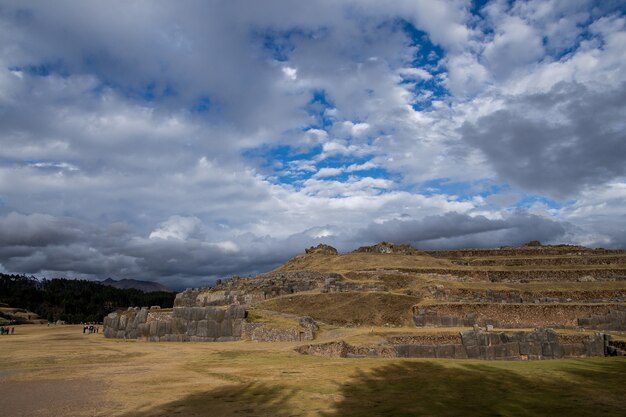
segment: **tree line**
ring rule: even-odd
[[[172,308],[176,293],[163,291],[145,293],[136,289],[120,289],[91,281],[66,279],[62,278],[49,280],[21,275],[12,275],[0,274],[0,302],[15,307],[27,309],[50,321],[62,320],[68,323],[93,322],[99,322],[109,313],[119,309],[131,306],[148,306],[157,305],[163,308]]]

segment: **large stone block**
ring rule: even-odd
[[[517,342],[508,342],[510,343],[503,344],[503,345],[505,349],[505,356],[508,357],[519,357],[520,355],[520,344]]]
[[[191,337],[192,336],[196,336],[197,328],[197,321],[191,321],[187,323],[187,330],[186,334]],[[190,339],[190,340],[194,341],[191,339]]]
[[[158,320],[157,322],[156,320],[149,323],[150,327],[150,337],[153,337],[158,336]]]
[[[466,331],[460,332],[461,337],[463,345],[467,347],[470,346],[477,346],[478,344],[478,337],[477,335],[478,333],[472,330],[468,330],[470,331]]]
[[[457,359],[466,359],[468,358],[468,354],[466,348],[461,344],[457,344],[455,345],[454,346],[454,358]]]
[[[137,324],[141,323],[145,323],[147,320],[148,314],[148,310],[145,308],[143,308],[137,313],[136,318],[136,322]]]
[[[454,359],[455,357],[455,346],[453,345],[438,345],[440,346],[436,346],[436,352],[435,350],[436,356],[437,358],[441,358]]]
[[[562,357],[583,357],[587,355],[587,351],[583,343],[574,343],[570,344],[561,344],[561,351]]]
[[[232,335],[236,337],[241,337],[242,333],[242,331],[243,319],[239,318],[233,320],[232,331]]]
[[[201,337],[207,337],[209,336],[208,331],[208,321],[206,320],[201,320],[196,323],[196,336]]]
[[[207,320],[207,336],[212,338],[216,338],[220,336],[220,325],[214,320]]]
[[[426,358],[436,358],[435,346],[425,345],[413,345],[410,350],[411,354],[411,357]]]
[[[228,337],[232,336],[232,319],[228,318],[223,320],[220,324],[220,336],[223,337]]]

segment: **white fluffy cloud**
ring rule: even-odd
[[[178,4],[113,1],[102,4],[68,1],[53,2],[5,1],[0,11],[0,264],[4,271],[94,277],[118,276],[161,280],[177,287],[198,284],[222,275],[263,271],[323,239],[346,251],[377,239],[398,240],[431,247],[517,243],[530,237],[615,247],[625,245],[622,232],[625,176],[626,21],[620,2],[490,1],[477,11],[470,1],[314,1],[296,4],[283,0],[254,3],[240,1]]]

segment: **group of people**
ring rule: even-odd
[[[99,326],[93,323],[85,323],[83,329],[83,334],[87,333],[91,334],[92,333],[99,333]]]
[[[0,326],[0,335],[3,335],[14,334],[15,331],[15,327],[4,326]]]

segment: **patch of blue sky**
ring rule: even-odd
[[[411,77],[404,78],[402,84],[413,84],[412,91],[418,99],[411,105],[414,109],[420,111],[425,110],[431,107],[433,101],[442,99],[450,94],[443,84],[438,76],[445,72],[445,68],[440,65],[440,60],[445,56],[445,50],[431,41],[426,32],[418,29],[411,23],[405,20],[399,19],[396,24],[399,29],[403,31],[409,40],[409,45],[415,48],[415,52],[410,64],[411,67],[425,70],[432,75],[432,78],[417,80]]]
[[[475,16],[479,16],[482,15],[482,9],[486,4],[490,2],[490,0],[474,0],[471,2],[470,13]]]
[[[317,89],[312,92],[312,97],[305,107],[305,110],[316,122],[303,127],[303,130],[307,130],[312,128],[319,129],[325,129],[331,126],[335,121],[333,117],[329,116],[327,110],[334,108],[334,104],[324,89]]]
[[[367,177],[390,180],[400,182],[401,178],[400,174],[393,174],[382,167],[363,165],[370,160],[371,156],[361,156],[357,157],[343,154],[332,155],[322,160],[318,160],[322,152],[321,144],[305,150],[295,148],[288,145],[280,145],[275,147],[266,146],[247,150],[242,153],[244,157],[257,163],[266,176],[276,182],[293,186],[297,189],[301,188],[306,180],[314,177],[321,170],[325,168],[333,170],[319,179],[340,181],[345,182],[354,178],[363,178]]]
[[[69,70],[65,64],[60,60],[55,60],[57,61],[43,62],[38,64],[34,64],[21,66],[17,66],[9,67],[10,71],[22,72],[29,75],[37,77],[47,77],[51,75],[55,75],[64,78],[68,78],[71,74]]]
[[[253,43],[259,44],[262,50],[269,54],[272,59],[279,62],[284,62],[289,61],[291,53],[295,50],[298,39],[318,39],[324,36],[327,32],[327,28],[322,27],[312,30],[306,30],[295,27],[290,29],[281,31],[270,29],[252,31],[251,36]]]
[[[438,195],[442,195],[456,196],[460,201],[469,200],[477,196],[484,197],[495,194],[508,191],[510,190],[510,186],[505,183],[501,184],[495,183],[491,180],[480,180],[468,182],[459,181],[455,181],[450,178],[437,178],[421,183],[415,191],[427,196]]]
[[[211,101],[209,96],[201,96],[195,103],[192,107],[192,112],[195,113],[206,113],[211,109],[212,105]]]
[[[259,147],[245,150],[241,153],[243,157],[256,163],[259,168],[267,174],[279,178],[280,182],[292,184],[302,179],[303,176],[308,176],[305,171],[294,168],[295,166],[300,165],[304,162],[312,160],[322,152],[322,146],[318,145],[305,150],[287,145],[281,145],[275,146],[266,145]]]
[[[136,101],[140,101],[146,104],[152,104],[169,99],[179,97],[179,94],[173,84],[150,81],[136,86],[119,84],[109,80],[101,80],[96,87],[92,88],[92,93],[98,95],[102,94],[105,90],[112,90],[119,94],[125,98]],[[194,102],[189,105],[193,112],[205,96],[201,96],[198,102]]]
[[[522,198],[514,204],[514,207],[519,208],[529,208],[537,204],[543,205],[550,209],[560,209],[568,205],[572,205],[573,201],[562,203],[544,196],[533,194],[523,194]]]
[[[414,67],[435,67],[440,59],[445,55],[445,51],[439,46],[433,43],[425,32],[416,28],[413,24],[403,19],[397,20],[397,27],[404,32],[408,39],[410,45],[416,48],[414,56],[411,63]]]

